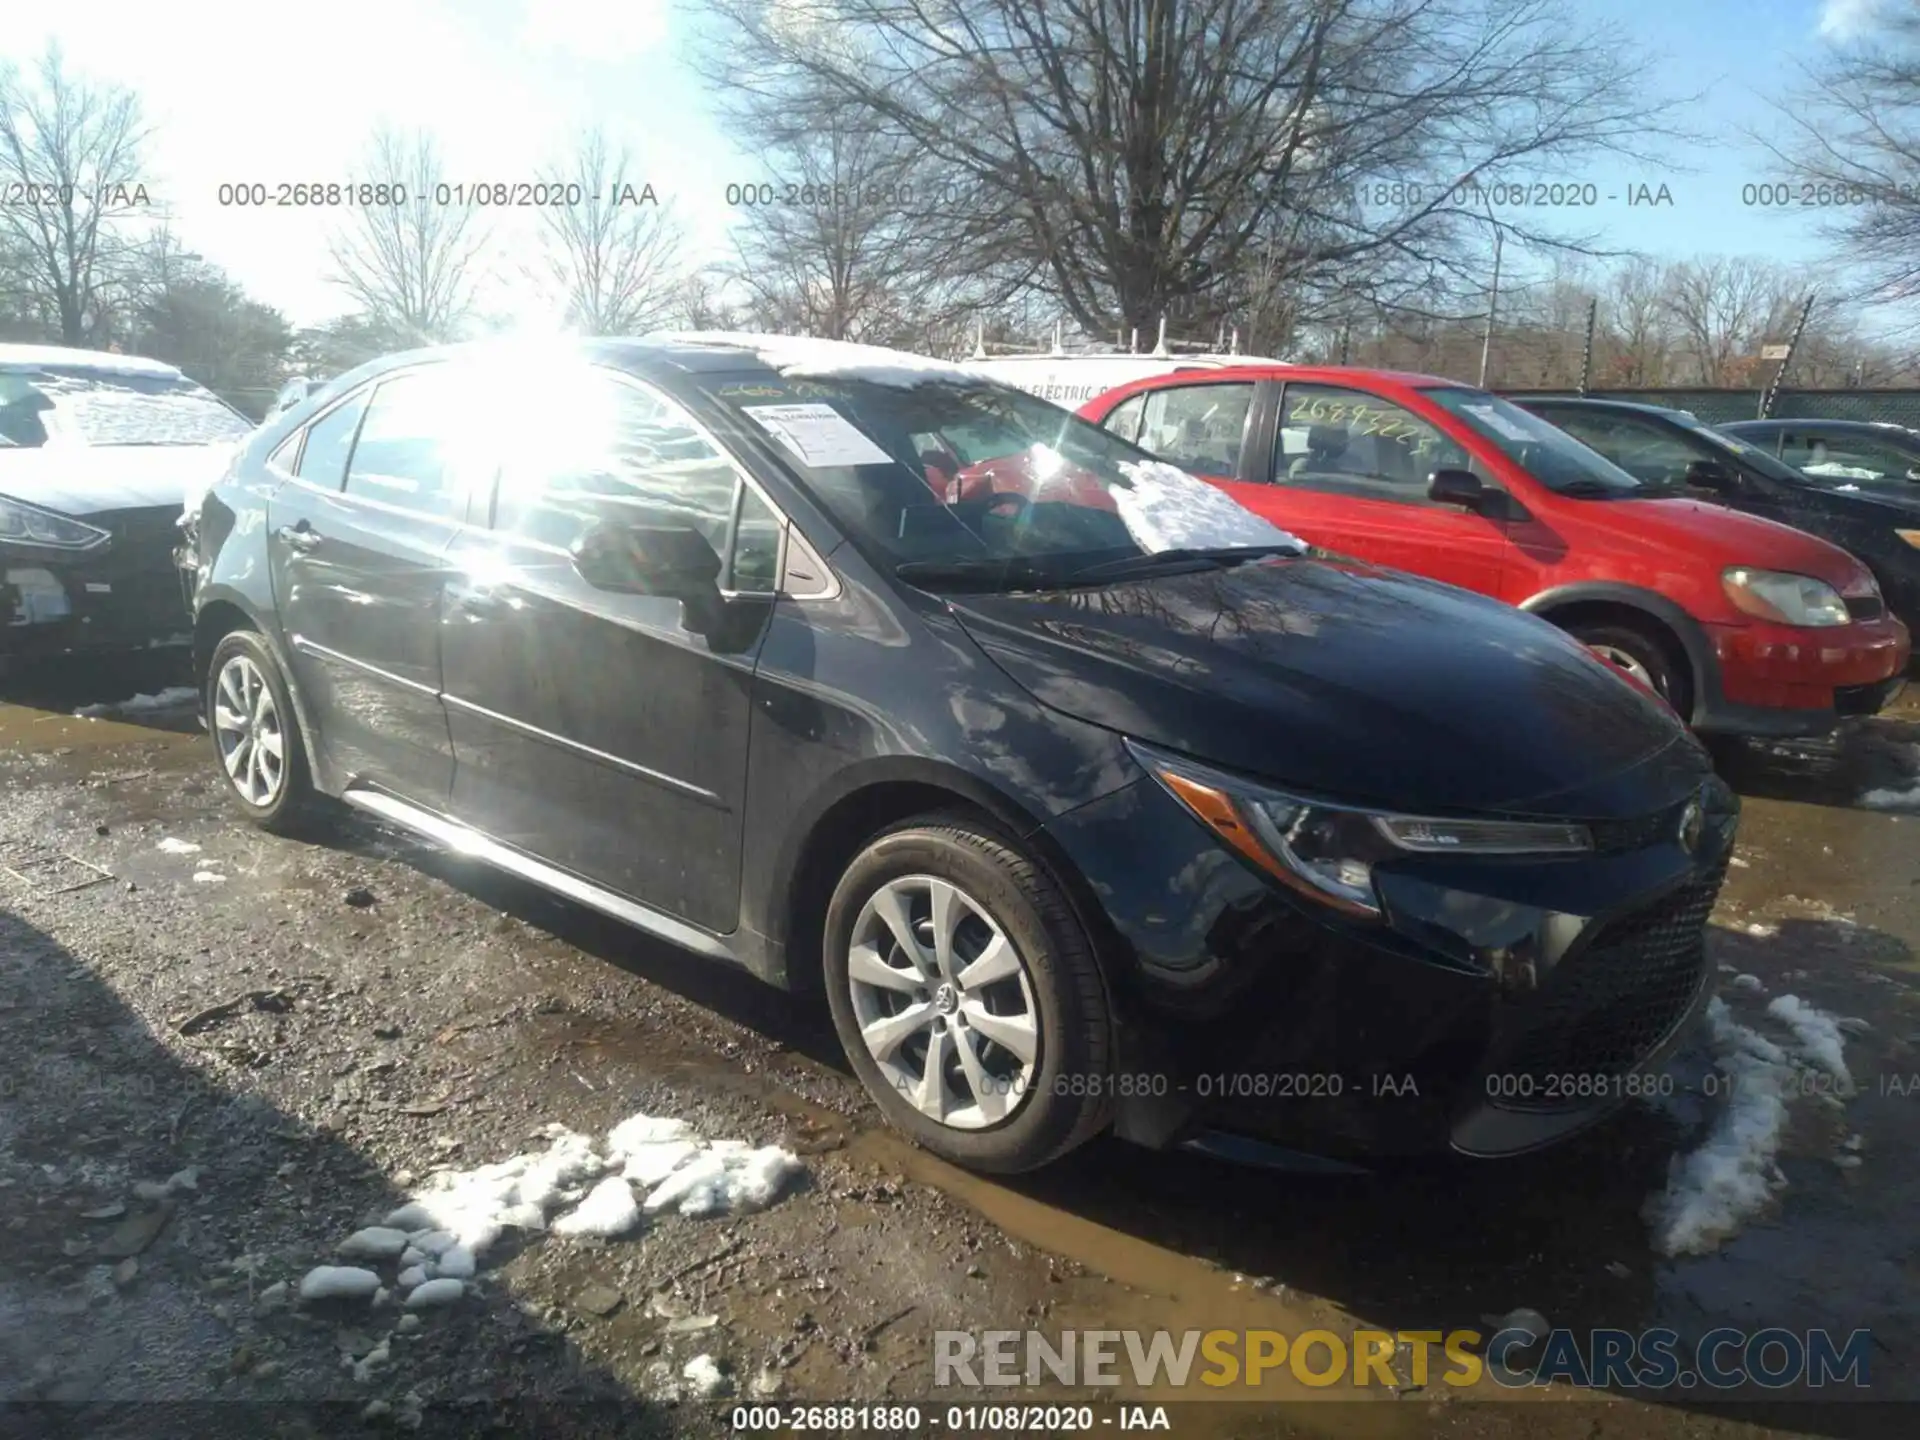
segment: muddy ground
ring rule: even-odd
[[[1863,722],[1830,744],[1729,748],[1722,766],[1748,799],[1741,846],[1710,942],[1742,1016],[1785,993],[1847,1018],[1851,1098],[1795,1097],[1779,1164],[1787,1183],[1770,1205],[1709,1254],[1668,1260],[1655,1253],[1643,1207],[1720,1104],[1703,1041],[1674,1061],[1676,1093],[1543,1157],[1494,1165],[1440,1163],[1342,1179],[1258,1171],[1101,1141],[1042,1175],[1004,1184],[962,1175],[886,1133],[843,1066],[826,1019],[761,986],[358,817],[315,844],[271,839],[230,816],[191,707],[81,720],[70,711],[183,680],[164,654],[127,666],[66,666],[14,678],[0,713],[0,1395],[0,1422],[27,1434],[329,1434],[392,1427],[430,1433],[719,1435],[741,1401],[917,1400],[929,1416],[1006,1391],[933,1390],[930,1335],[937,1329],[1459,1329],[1529,1306],[1558,1326],[1872,1330],[1872,1386],[1840,1396],[1797,1389],[1736,1414],[1687,1389],[1631,1396],[1503,1391],[1489,1404],[1413,1378],[1341,1404],[1279,1378],[1263,1406],[1188,1402],[1170,1412],[1174,1434],[1633,1436],[1906,1433],[1920,1353],[1920,801],[1920,708]],[[787,1146],[807,1172],[770,1208],[729,1218],[656,1217],[630,1239],[501,1242],[461,1301],[408,1322],[394,1305],[276,1300],[354,1228],[377,1221],[436,1165],[474,1166],[526,1150],[552,1121],[594,1136],[633,1111],[684,1118],[703,1135]],[[702,1355],[725,1376],[715,1396],[682,1373]],[[353,1367],[384,1339],[386,1363]]]

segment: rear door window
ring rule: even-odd
[[[465,514],[465,494],[459,462],[464,432],[475,424],[470,395],[462,395],[458,371],[451,365],[436,365],[381,381],[374,392],[347,467],[345,493],[428,516],[457,519]]]
[[[367,392],[363,390],[326,413],[307,427],[304,447],[299,447],[299,460],[294,472],[302,479],[320,488],[337,491],[343,483],[348,458],[366,408]]]

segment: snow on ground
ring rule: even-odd
[[[1807,1004],[1797,996],[1784,995],[1772,1000],[1766,1012],[1788,1027],[1798,1042],[1801,1055],[1809,1062],[1841,1083],[1842,1088],[1851,1089],[1852,1081],[1844,1056],[1844,1040],[1838,1019]]]
[[[1920,781],[1904,788],[1892,787],[1878,788],[1861,795],[1859,803],[1867,808],[1894,810],[1920,809]]]
[[[1789,1114],[1789,1097],[1805,1092],[1798,1078],[1807,1070],[1822,1070],[1850,1088],[1841,1023],[1795,996],[1775,997],[1764,1012],[1790,1032],[1792,1044],[1783,1046],[1736,1020],[1723,998],[1713,998],[1706,1013],[1708,1040],[1723,1079],[1725,1102],[1703,1141],[1695,1149],[1672,1158],[1666,1188],[1649,1199],[1645,1212],[1658,1252],[1669,1257],[1709,1253],[1768,1204],[1787,1181],[1776,1162]]]
[[[795,1155],[776,1146],[755,1148],[736,1140],[702,1141],[682,1120],[634,1114],[614,1127],[601,1148],[586,1136],[554,1123],[535,1133],[548,1145],[470,1170],[439,1169],[381,1224],[364,1227],[343,1239],[340,1255],[393,1269],[392,1287],[410,1311],[459,1300],[486,1252],[510,1229],[533,1235],[613,1238],[635,1232],[646,1214],[670,1210],[692,1217],[718,1216],[765,1208],[804,1167]],[[302,1298],[370,1297],[380,1304],[381,1271],[320,1265],[301,1281]],[[637,1183],[645,1194],[644,1208],[634,1191]]]
[[[195,883],[224,883],[228,877],[221,873],[210,870],[199,870],[191,877]]]
[[[1262,519],[1217,488],[1170,464],[1151,462],[1122,462],[1120,467],[1132,485],[1128,489],[1115,485],[1110,491],[1123,520],[1136,542],[1153,552],[1175,548],[1292,545],[1305,551],[1305,542]]]
[[[701,1398],[711,1398],[725,1393],[731,1386],[728,1378],[711,1355],[701,1354],[688,1362],[682,1371],[682,1376],[688,1383],[692,1393]]]
[[[157,848],[165,853],[179,855],[198,853],[202,847],[197,843],[173,837],[166,837],[158,842]]]
[[[154,694],[141,693],[119,702],[104,702],[85,706],[73,712],[79,718],[102,718],[118,715],[146,713],[182,708],[198,701],[199,693],[194,687],[168,687]]]

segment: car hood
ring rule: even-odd
[[[216,480],[246,437],[204,445],[129,446],[50,446],[0,450],[0,495],[76,517],[125,509],[184,504],[190,492]]]
[[[1700,782],[1707,763],[1676,717],[1547,623],[1469,592],[1353,562],[1283,559],[1091,589],[948,597],[955,617],[986,654],[1041,703],[1073,717],[1313,796],[1427,812],[1474,812],[1620,818],[1650,813]]]
[[[1842,548],[1791,526],[1706,501],[1668,497],[1657,499],[1583,502],[1582,520],[1642,545],[1652,541],[1697,563],[1704,561],[1725,566],[1745,566],[1811,576],[1845,591],[1860,584],[1868,572]]]

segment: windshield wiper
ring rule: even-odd
[[[1218,568],[1281,555],[1296,557],[1303,553],[1298,545],[1261,545],[1254,546],[1188,547],[1147,553],[1101,562],[1072,571],[1066,578],[1072,583],[1128,578],[1162,573],[1171,570]]]
[[[1642,497],[1653,487],[1642,481],[1629,489],[1605,481],[1586,478],[1580,478],[1565,483],[1557,487],[1557,493],[1573,498],[1588,498],[1605,499]]]
[[[1029,557],[981,558],[905,561],[894,568],[896,577],[907,583],[926,588],[985,590],[989,591],[1028,588],[1047,588],[1059,583],[1060,573],[1056,568],[1039,564]]]

